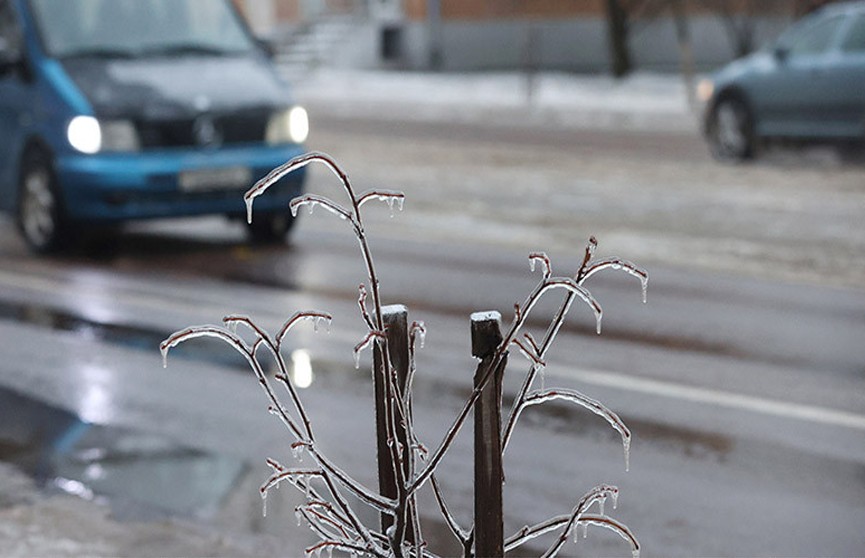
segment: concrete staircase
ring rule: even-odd
[[[318,19],[306,22],[286,33],[276,42],[276,53],[274,59],[281,74],[289,80],[317,67],[332,63],[340,47],[356,28],[358,21],[356,17],[348,14],[321,15]]]

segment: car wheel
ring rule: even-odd
[[[32,250],[38,253],[46,253],[58,250],[64,237],[64,218],[60,199],[57,193],[56,179],[52,169],[50,158],[41,151],[31,150],[25,156],[22,163],[19,181],[19,196],[17,214],[18,227],[25,241]]]
[[[247,223],[247,228],[251,241],[258,244],[272,244],[284,242],[286,236],[293,227],[297,218],[285,213],[276,213],[274,214],[263,214],[254,216],[252,223]]]
[[[737,97],[729,96],[719,100],[712,111],[709,129],[709,138],[713,155],[718,159],[724,161],[740,161],[750,159],[755,155],[755,142],[751,112],[745,102]]]

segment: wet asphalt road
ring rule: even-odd
[[[865,537],[865,366],[865,295],[860,288],[816,286],[812,275],[769,277],[742,269],[666,263],[661,251],[641,262],[638,248],[612,241],[617,253],[646,264],[650,273],[649,304],[642,305],[637,281],[611,271],[592,278],[589,286],[605,310],[603,335],[594,335],[594,321],[586,308],[576,308],[549,356],[545,384],[579,389],[616,410],[634,432],[630,473],[624,473],[621,446],[596,416],[557,406],[527,414],[507,456],[506,533],[569,509],[580,495],[599,482],[617,484],[623,493],[615,516],[629,524],[644,544],[644,555],[859,555]],[[317,379],[304,394],[331,453],[351,472],[372,485],[368,375],[354,370],[350,348],[365,334],[354,303],[364,273],[355,242],[341,224],[318,214],[302,216],[289,247],[247,247],[240,226],[213,219],[139,225],[100,252],[37,260],[25,253],[8,220],[0,221],[0,387],[67,411],[85,422],[157,434],[185,446],[254,463],[252,477],[264,478],[263,457],[278,452],[285,437],[265,410],[255,384],[228,351],[195,345],[163,369],[155,345],[171,331],[191,324],[216,322],[227,313],[248,313],[272,329],[296,309],[326,309],[336,317],[331,334],[300,332],[291,347],[310,351]],[[501,230],[520,225],[488,215],[498,207],[474,207],[472,199],[461,216],[450,202],[423,197],[442,178],[425,168],[405,189],[417,192],[422,231],[412,225],[412,191],[405,211],[391,219],[386,210],[371,210],[368,224],[386,303],[403,303],[428,326],[427,345],[420,356],[415,412],[424,441],[435,443],[466,395],[474,364],[469,355],[468,314],[496,308],[507,320],[536,280],[526,265],[527,245],[541,239],[535,226],[503,240]],[[474,143],[483,145],[479,165],[491,156],[511,160],[514,146],[566,151],[579,139],[516,129],[495,133],[485,128],[425,129],[418,126],[324,120],[317,146],[358,163],[357,181],[373,187],[388,174],[359,163],[391,148],[395,177],[406,177],[413,159],[405,143],[451,143],[464,157]],[[607,132],[582,143],[576,157],[608,157],[612,148],[620,149],[622,166],[592,179],[613,189],[636,159],[649,177],[681,156],[705,172],[719,174],[695,137],[638,135]],[[470,456],[465,435],[445,464],[445,489],[464,518],[470,507]],[[627,549],[615,535],[590,531],[588,540],[566,548],[567,555],[628,555]],[[557,242],[551,234],[554,269],[563,274],[579,258],[583,241]],[[861,168],[829,165],[816,170],[841,191],[864,174]],[[248,518],[233,528],[286,533],[296,543],[300,536],[271,515],[266,520]],[[745,177],[808,174],[784,159],[745,172]],[[524,366],[514,355],[505,397],[517,390]],[[533,329],[540,330],[555,301],[538,307]],[[330,189],[326,173],[312,173],[311,190]],[[533,163],[530,153],[510,171],[517,177]],[[620,198],[638,225],[643,217]],[[602,233],[599,255],[609,255]],[[856,248],[858,230],[845,243]],[[446,157],[446,149],[438,146],[434,157]],[[289,507],[280,511],[294,524]],[[553,168],[547,181],[560,179]]]

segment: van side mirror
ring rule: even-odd
[[[4,38],[0,36],[0,75],[10,72],[20,65],[22,58],[21,60],[20,52],[15,48]]]

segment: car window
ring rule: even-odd
[[[788,52],[791,57],[813,55],[823,53],[831,46],[836,35],[843,21],[843,16],[836,16],[828,19],[821,20],[803,29],[796,35],[789,37]]]
[[[846,36],[843,40],[841,46],[841,51],[849,53],[865,53],[865,15],[860,15],[854,19],[850,27]]]

